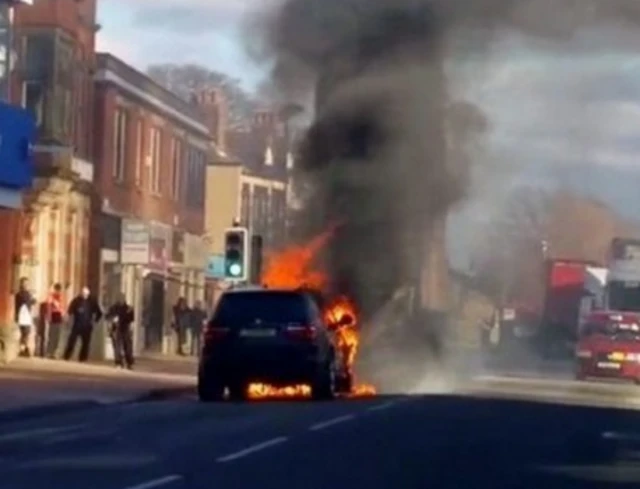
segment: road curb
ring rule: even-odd
[[[513,377],[501,379],[500,378],[482,379],[484,383],[483,387],[494,388],[496,387],[525,389],[532,393],[551,390],[573,394],[587,394],[596,395],[604,397],[614,397],[618,398],[622,397],[635,398],[640,397],[640,389],[636,392],[631,391],[627,385],[621,384],[605,384],[582,382],[573,380],[539,379],[526,379]]]
[[[79,411],[97,408],[106,404],[96,400],[86,399],[88,400],[67,401],[52,403],[46,403],[21,407],[11,408],[0,411],[0,423],[8,423],[16,421],[29,420],[36,418],[44,417],[50,415],[64,414]]]
[[[180,386],[178,387],[157,388],[148,390],[141,394],[132,396],[128,398],[109,400],[88,399],[54,402],[11,408],[4,410],[0,410],[0,423],[8,423],[45,417],[51,415],[66,414],[85,410],[89,410],[112,405],[168,400],[183,397],[195,393],[195,386]]]

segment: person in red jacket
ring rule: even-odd
[[[65,307],[62,287],[60,283],[55,283],[47,301],[47,318],[48,328],[46,355],[50,358],[60,358],[62,355],[62,349],[66,341],[68,334],[67,328],[64,322],[64,315]]]

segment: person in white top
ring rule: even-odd
[[[14,313],[15,320],[20,330],[20,351],[23,356],[31,357],[30,344],[30,339],[34,324],[34,320],[32,312],[32,308],[36,301],[31,293],[28,289],[28,278],[21,278],[18,292],[15,294]]]

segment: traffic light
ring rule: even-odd
[[[235,227],[225,230],[225,247],[224,264],[225,278],[230,280],[239,281],[244,281],[248,279],[249,254],[248,243],[248,229],[241,227]]]

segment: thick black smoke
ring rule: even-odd
[[[462,157],[470,128],[486,125],[477,110],[466,111],[475,122],[451,108],[463,105],[454,103],[445,72],[445,61],[453,44],[459,56],[483,56],[495,35],[509,30],[523,32],[558,43],[570,38],[577,28],[625,22],[636,24],[640,16],[640,2],[633,0],[285,0],[262,17],[261,29],[252,31],[253,50],[274,62],[272,77],[275,86],[289,99],[297,102],[313,90],[316,100],[315,121],[304,139],[297,163],[304,207],[298,222],[299,231],[312,236],[333,224],[342,223],[327,255],[329,270],[338,287],[352,293],[367,313],[374,313],[400,286],[417,284],[434,228],[445,219],[452,207],[464,197],[469,181],[469,155]],[[402,358],[394,346],[389,359],[393,364],[411,355],[409,346],[420,342],[414,333],[414,340],[401,340]],[[404,374],[416,373],[415,365],[424,365],[424,354],[419,348]],[[429,334],[428,342],[435,351],[441,338]]]
[[[468,57],[482,54],[497,31],[513,29],[557,41],[571,37],[576,28],[616,21],[635,21],[640,12],[639,2],[624,0],[285,0],[262,17],[262,37],[253,32],[254,48],[274,61],[273,82],[283,93],[294,99],[313,90],[316,96],[315,121],[306,136],[298,161],[299,179],[305,203],[298,227],[311,235],[338,221],[342,224],[328,254],[328,265],[340,288],[349,288],[365,308],[373,310],[401,284],[416,284],[428,243],[423,240],[437,224],[464,195],[468,180],[468,158],[447,157],[460,151],[450,145],[464,146],[465,142],[447,117],[451,103],[444,66],[448,45],[454,42]]]

